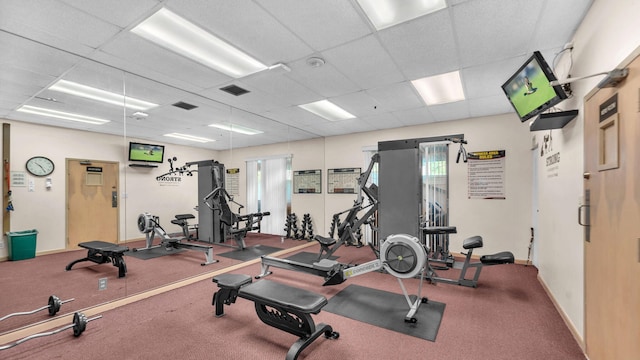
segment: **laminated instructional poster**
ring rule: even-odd
[[[322,180],[321,174],[321,170],[302,170],[293,172],[293,185],[295,194],[318,194],[322,192],[321,184]]]
[[[225,185],[225,189],[229,195],[234,196],[240,196],[239,185],[240,181],[239,177],[240,169],[238,168],[231,168],[226,170]]]
[[[505,170],[506,150],[494,150],[492,151],[470,152],[467,154],[468,176],[468,195],[469,199],[506,199],[505,186]]]
[[[328,169],[328,177],[327,179],[328,193],[339,194],[354,194],[358,192],[359,188],[358,181],[361,172],[361,168],[340,168],[336,169]]]

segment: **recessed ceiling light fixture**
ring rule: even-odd
[[[442,9],[446,7],[445,0],[427,0],[417,1],[395,0],[357,0],[360,6],[377,30],[381,30],[416,18]]]
[[[331,121],[345,120],[346,119],[355,118],[355,116],[343,109],[327,100],[323,100],[301,105],[298,106],[314,114],[324,118]]]
[[[161,46],[216,70],[235,78],[243,77],[250,74],[267,69],[267,66],[219,38],[163,7],[131,30],[134,33]]]
[[[434,105],[454,102],[464,100],[465,98],[459,71],[455,71],[453,72],[447,73],[415,80],[411,82],[423,99],[427,105]]]
[[[59,80],[48,88],[51,90],[58,91],[72,95],[94,100],[114,105],[121,106],[136,110],[146,110],[159,106],[157,104],[142,100],[107,91],[70,81],[64,80]]]
[[[208,126],[218,128],[223,130],[230,131],[242,134],[249,135],[254,135],[264,133],[261,131],[257,130],[237,125],[233,124],[211,124]]]
[[[39,115],[49,117],[80,122],[91,124],[100,125],[110,122],[110,120],[103,119],[84,115],[65,112],[50,109],[42,108],[28,105],[24,105],[17,109],[17,111],[27,113]]]
[[[216,140],[200,137],[185,134],[175,133],[170,133],[168,134],[164,134],[164,136],[185,140],[197,142],[202,143],[212,142]]]

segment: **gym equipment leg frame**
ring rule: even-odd
[[[311,315],[318,314],[328,302],[324,296],[306,290],[267,280],[251,283],[251,277],[247,275],[233,274],[223,274],[213,278],[220,290],[214,294],[213,302],[216,307],[216,316],[223,316],[223,304],[229,305],[234,302],[237,296],[254,302],[256,312],[261,321],[268,325],[300,337],[290,348],[285,359],[290,360],[295,360],[303,350],[324,333],[326,339],[337,339],[340,335],[329,325],[322,323],[316,325]]]
[[[176,249],[183,248],[193,250],[201,251],[205,253],[205,262],[200,264],[203,266],[219,262],[213,259],[213,246],[185,243],[180,242],[183,239],[171,238],[160,225],[158,217],[147,213],[139,214],[138,221],[138,227],[140,231],[146,235],[146,246],[143,248],[134,248],[133,251],[142,251],[164,246],[168,249],[174,248]],[[153,241],[156,235],[161,238],[161,243],[157,245],[153,245]]]
[[[481,236],[474,236],[464,240],[463,244],[463,248],[468,250],[460,275],[458,279],[451,279],[440,277],[430,264],[428,267],[427,279],[433,283],[439,282],[476,288],[483,265],[493,265],[514,263],[514,255],[510,252],[506,251],[490,255],[484,255],[480,257],[480,262],[471,263],[471,259],[474,248],[479,248],[483,246],[483,241]],[[472,279],[468,279],[466,276],[467,270],[472,268],[475,268],[475,273]]]
[[[77,245],[88,250],[87,257],[73,261],[66,266],[66,270],[69,271],[77,262],[90,261],[98,264],[102,264],[110,262],[116,267],[118,268],[118,277],[120,278],[125,277],[127,270],[125,261],[123,257],[124,252],[128,252],[129,248],[125,246],[119,246],[115,244],[98,240],[80,243]]]

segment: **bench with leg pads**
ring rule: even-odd
[[[92,241],[80,243],[77,245],[88,250],[87,257],[76,260],[70,263],[66,267],[67,272],[77,263],[85,261],[91,261],[97,264],[102,264],[110,262],[116,267],[118,267],[118,278],[125,277],[127,270],[125,261],[123,257],[124,252],[128,251],[130,249],[125,246],[121,246],[111,243],[95,240],[97,241]]]
[[[324,296],[302,289],[293,287],[280,283],[267,280],[252,282],[251,276],[239,274],[221,274],[212,279],[218,286],[219,290],[214,294],[212,303],[216,308],[215,313],[217,317],[224,316],[223,306],[235,303],[237,296],[254,302],[257,315],[261,321],[268,325],[300,337],[290,348],[286,356],[287,360],[296,359],[301,352],[321,335],[329,339],[335,339],[339,338],[339,333],[334,331],[330,325],[320,323],[316,325],[311,315],[318,314],[328,302]]]

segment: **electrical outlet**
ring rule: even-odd
[[[107,278],[100,278],[98,281],[98,290],[106,290],[107,286]]]

